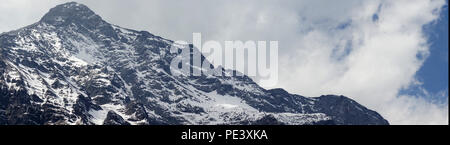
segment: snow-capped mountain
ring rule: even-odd
[[[109,24],[84,5],[72,2],[54,7],[38,22],[23,28],[0,35],[0,124],[97,124],[112,125],[145,124],[153,125],[168,124],[297,124],[389,124],[379,114],[344,96],[329,95],[317,97],[306,97],[289,93],[281,89],[266,90],[257,85],[253,80],[246,76],[175,76],[170,73],[170,62],[178,54],[170,53],[170,47],[174,42],[144,31],[136,31]]]

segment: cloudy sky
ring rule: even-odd
[[[378,112],[392,124],[448,124],[448,8],[446,0],[341,0],[337,1],[333,0],[248,0],[244,1],[232,0],[126,0],[81,0],[76,1],[85,4],[109,22],[123,27],[146,31],[173,40],[192,40],[192,32],[201,32],[204,40],[215,40],[219,41],[232,40],[252,40],[279,41],[279,82],[277,86],[285,89],[292,93],[308,96],[319,96],[323,94],[332,94],[345,95]],[[38,21],[51,7],[68,1],[64,0],[0,0],[0,33],[20,28]]]

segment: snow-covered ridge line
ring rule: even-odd
[[[191,124],[285,124],[289,125],[316,124],[389,124],[379,114],[364,107],[345,97],[330,95],[312,98],[288,93],[281,89],[265,90],[247,77],[230,76],[173,76],[169,70],[171,60],[177,55],[170,52],[169,48],[174,42],[147,32],[128,29],[107,23],[82,4],[69,3],[58,6],[50,11],[40,22],[15,31],[1,34],[0,39],[1,52],[0,57],[0,66],[0,112],[8,112],[0,115],[0,124],[98,124],[116,125]],[[64,18],[65,21],[54,20]]]

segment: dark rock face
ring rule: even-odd
[[[208,124],[229,124],[316,125],[339,125],[343,124],[354,125],[364,124],[369,125],[388,125],[387,121],[377,113],[346,97],[330,95],[315,98],[291,94],[282,89],[265,90],[247,76],[173,76],[170,71],[171,60],[179,53],[171,53],[169,49],[174,42],[144,31],[137,31],[119,27],[106,22],[84,5],[72,2],[57,6],[49,11],[39,22],[18,30],[0,34],[0,124],[76,124],[135,125]],[[193,46],[189,47],[192,52],[197,51]],[[235,71],[222,69],[222,73]],[[202,55],[202,61],[206,61]]]
[[[103,123],[103,125],[129,125],[131,124],[126,121],[119,115],[113,111],[109,111],[106,118]]]
[[[334,120],[337,124],[358,125],[363,125],[367,124],[372,125],[379,125],[388,124],[388,121],[382,118],[377,112],[370,110],[354,101],[350,99],[343,96],[325,95],[327,96],[322,96],[318,98],[317,105],[319,109],[317,111],[333,116]]]
[[[286,125],[283,123],[278,121],[275,117],[271,115],[266,115],[268,116],[265,116],[251,123],[251,125]]]
[[[42,17],[41,22],[43,22],[57,26],[62,25],[67,25],[71,23],[74,23],[81,24],[88,27],[97,27],[95,26],[104,22],[101,17],[97,15],[87,7],[84,5],[73,2],[72,2],[61,5],[59,5],[53,8],[46,14]]]

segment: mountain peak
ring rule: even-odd
[[[90,9],[85,5],[74,2],[68,2],[70,3],[65,3],[57,6],[51,9],[50,10],[49,12],[44,15],[40,21],[45,23],[59,26],[61,25],[65,25],[73,23],[81,23],[94,26],[102,22],[104,22],[101,17],[96,14]]]
[[[180,55],[169,51],[173,41],[154,36],[148,32],[126,29],[107,23],[85,5],[71,2],[54,7],[37,23],[15,31],[15,35],[0,35],[0,125],[11,124],[23,124],[27,125],[40,124],[102,124],[106,125],[119,124],[179,125],[183,124],[212,125],[220,124],[227,125],[244,125],[285,124],[289,125],[318,124],[389,124],[380,115],[343,96],[328,96],[316,98],[310,98],[289,93],[282,89],[267,90],[259,86],[246,76],[222,76],[194,77],[187,75],[175,76],[170,71],[171,61]],[[194,64],[188,61],[189,68],[194,68]]]

